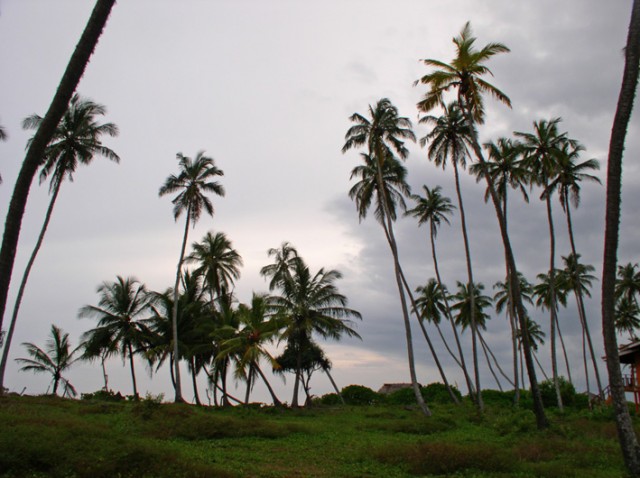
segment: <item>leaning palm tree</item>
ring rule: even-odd
[[[29,147],[17,178],[8,208],[0,253],[0,330],[3,329],[3,321],[20,231],[31,184],[41,163],[44,152],[54,133],[82,76],[101,34],[116,0],[97,0],[93,11],[69,61],[41,126],[36,133],[33,141]]]
[[[231,242],[224,233],[220,232],[213,234],[208,231],[201,241],[193,244],[191,254],[185,258],[185,262],[197,264],[193,274],[204,277],[204,285],[209,291],[211,302],[216,298],[220,300],[223,294],[229,292],[235,282],[240,276],[240,268],[243,264],[242,257],[232,246]]]
[[[531,183],[539,185],[543,189],[540,199],[545,201],[549,234],[549,274],[553,275],[556,269],[555,260],[556,249],[555,244],[555,228],[553,219],[551,198],[556,187],[550,187],[551,184],[556,184],[559,168],[558,164],[564,146],[577,146],[577,142],[569,139],[566,132],[560,133],[558,128],[561,118],[554,118],[550,120],[541,120],[533,122],[533,133],[515,132],[513,133],[522,140],[520,149],[524,157],[524,162],[530,170]],[[555,326],[557,322],[556,307],[550,307],[550,341],[552,374],[559,410],[563,409],[557,366],[556,333]],[[552,276],[549,282],[551,303],[555,300],[553,287],[555,283]]]
[[[441,117],[427,116],[420,119],[421,123],[434,124],[434,129],[419,141],[423,147],[429,142],[428,157],[436,166],[440,166],[444,169],[449,161],[453,169],[461,223],[466,262],[468,284],[474,283],[471,255],[465,211],[460,188],[459,168],[466,168],[466,159],[470,155],[468,147],[471,140],[470,126],[457,102],[453,102],[448,105],[443,105],[444,113]],[[477,341],[477,328],[475,322],[475,309],[472,303],[470,320],[472,336],[472,351],[476,393],[475,400],[480,410],[484,409],[483,404],[478,364]],[[474,298],[472,294],[471,299],[473,304]]]
[[[448,218],[456,208],[448,197],[442,195],[440,186],[431,189],[427,186],[423,184],[424,197],[413,193],[411,197],[416,203],[415,207],[407,211],[405,215],[412,215],[418,219],[418,225],[429,222],[429,234],[432,256],[437,283],[441,289],[446,289],[441,279],[438,263],[435,245],[435,240],[439,226],[443,223],[451,224]],[[450,322],[458,351],[458,356],[454,358],[463,371],[469,394],[473,396],[474,392],[474,388],[466,366],[464,355],[457,330],[449,306],[446,292],[443,296],[446,318]]]
[[[195,226],[203,211],[203,210],[213,217],[214,211],[213,205],[206,195],[208,193],[224,196],[224,187],[213,178],[223,175],[223,171],[216,167],[213,159],[204,155],[204,151],[199,151],[194,159],[185,156],[181,153],[177,154],[180,172],[176,175],[169,176],[159,190],[159,197],[169,194],[178,193],[172,200],[174,207],[173,211],[175,220],[185,211],[186,217],[183,239],[177,267],[174,289],[174,308],[172,314],[172,329],[174,337],[174,356],[178,358],[178,328],[177,324],[178,290],[189,230],[190,225]],[[175,383],[175,402],[183,402],[181,388],[179,363],[176,359],[174,363]]]
[[[490,43],[480,49],[475,49],[476,38],[472,37],[471,24],[467,23],[459,35],[453,39],[456,50],[456,56],[449,64],[438,60],[430,59],[423,60],[424,64],[435,70],[415,81],[414,85],[420,83],[429,86],[429,90],[417,105],[420,112],[427,113],[436,107],[445,104],[444,95],[449,91],[455,94],[460,108],[467,120],[471,134],[471,147],[479,163],[486,163],[478,138],[478,134],[475,125],[484,123],[484,104],[483,95],[488,94],[507,105],[511,105],[509,98],[500,90],[485,80],[483,76],[492,73],[485,63],[495,55],[510,51],[507,47],[500,43]],[[527,315],[520,293],[516,263],[499,197],[486,171],[484,175],[498,221],[506,259],[515,307],[520,327],[525,327]],[[538,428],[546,428],[548,424],[535,373],[535,365],[526,333],[523,339],[525,359],[528,371],[537,424]]]
[[[150,346],[152,335],[150,328],[150,319],[145,316],[149,309],[149,295],[144,285],[132,277],[117,276],[116,282],[104,282],[96,289],[100,297],[97,305],[87,305],[81,308],[78,314],[79,318],[94,318],[98,320],[97,327],[91,329],[83,334],[83,341],[88,349],[117,351],[124,359],[128,358],[132,380],[133,396],[139,398],[134,365],[134,355],[144,352]]]
[[[347,307],[347,298],[339,292],[335,282],[342,277],[340,271],[320,269],[315,275],[300,257],[289,273],[290,277],[280,285],[271,305],[282,325],[280,340],[286,341],[288,347],[295,351],[297,363],[292,406],[298,406],[298,391],[302,376],[302,359],[305,349],[312,341],[313,334],[326,338],[338,340],[344,335],[360,338],[359,334],[353,329],[350,318],[361,319],[360,312]]]
[[[23,365],[19,371],[31,371],[35,373],[46,373],[52,375],[53,389],[52,393],[56,395],[60,383],[62,383],[64,388],[63,395],[76,396],[77,394],[75,389],[68,380],[61,375],[74,364],[80,357],[74,357],[79,348],[70,350],[69,333],[63,333],[61,329],[54,325],[51,325],[51,335],[47,342],[44,350],[32,343],[23,343],[30,358],[19,358],[15,361]]]
[[[403,159],[408,157],[409,152],[405,145],[404,140],[416,141],[409,118],[399,116],[397,108],[386,97],[377,102],[375,106],[369,106],[369,118],[355,112],[349,119],[355,124],[349,128],[345,136],[345,143],[342,149],[343,153],[355,147],[366,147],[368,152],[360,154],[365,163],[352,169],[351,178],[361,178],[349,191],[349,196],[355,201],[360,221],[365,218],[372,202],[375,202],[375,217],[382,227],[392,254],[396,282],[400,299],[406,338],[410,377],[415,396],[418,404],[425,415],[431,414],[423,399],[416,376],[409,311],[405,293],[411,293],[409,288],[405,287],[393,225],[397,215],[397,208],[406,209],[404,198],[410,191],[406,179],[406,170],[394,154]]]
[[[0,389],[2,388],[8,355],[22,300],[31,270],[44,239],[62,183],[66,179],[73,182],[73,176],[79,165],[89,165],[95,156],[103,156],[118,163],[120,158],[114,151],[102,144],[101,137],[105,135],[115,137],[118,133],[118,127],[112,123],[99,123],[98,118],[106,114],[105,107],[75,93],[68,108],[57,127],[53,136],[44,152],[40,175],[40,184],[50,178],[49,190],[51,198],[39,236],[24,271],[17,294],[0,366]],[[38,129],[42,123],[43,118],[35,114],[23,120],[23,128],[28,129]],[[27,144],[28,147],[35,138],[31,138]]]

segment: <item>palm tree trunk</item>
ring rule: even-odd
[[[523,304],[515,259],[506,227],[505,217],[500,206],[499,198],[488,173],[484,171],[484,176],[494,207],[498,221],[509,272],[509,279],[513,294],[514,302],[519,324],[521,330],[526,330],[526,323],[527,315]],[[538,429],[548,428],[549,423],[545,413],[541,395],[537,381],[532,353],[532,347],[528,334],[524,333],[521,338],[533,401],[533,406]],[[486,164],[478,139],[477,134],[470,111],[464,107],[464,102],[459,97],[459,103],[471,126],[472,136],[472,147],[478,160],[482,164]]]
[[[272,399],[274,406],[278,407],[282,405],[282,404],[275,394],[275,393],[269,382],[264,374],[258,364],[256,364],[256,369],[258,373],[264,382],[272,398]]]
[[[5,226],[0,254],[0,331],[2,328],[3,320],[20,231],[22,221],[32,181],[41,162],[44,152],[54,133],[82,76],[101,35],[115,1],[116,0],[97,0],[96,4],[78,43],[70,59],[50,106],[33,138],[25,157],[14,187],[5,222]]]
[[[134,399],[137,400],[139,399],[135,374],[133,356],[133,352],[132,347],[130,343],[128,343],[128,351],[130,363],[130,368],[132,379],[133,389]]]
[[[533,355],[536,363],[538,366],[545,380],[548,380],[548,377],[544,370],[544,369],[538,359],[537,354],[534,353]]]
[[[504,392],[501,384],[491,364],[491,361],[489,355],[488,356],[486,345],[483,340],[480,340],[480,344],[482,348],[487,364],[491,374],[496,382],[497,385],[500,392]],[[479,331],[478,334],[480,335]]]
[[[582,341],[583,359],[583,363],[584,369],[587,395],[589,398],[589,408],[591,408],[591,398],[590,385],[589,372],[587,363],[586,342],[585,331],[583,327],[582,332]]]
[[[551,354],[552,374],[558,408],[563,411],[563,406],[559,383],[557,367],[556,338],[555,326],[557,321],[556,313],[557,307],[556,307],[555,278],[555,234],[550,195],[546,195],[546,207],[549,231],[550,245],[549,282],[549,288],[550,302],[549,306],[550,318],[550,338]]]
[[[560,341],[566,368],[568,377],[569,383],[573,385],[573,384],[570,367],[568,359],[568,357],[565,345],[561,331],[560,325],[556,314],[556,328],[558,333],[558,337]]]
[[[431,416],[431,412],[424,401],[417,379],[415,367],[415,360],[413,348],[411,327],[408,309],[401,276],[401,267],[399,261],[397,245],[393,231],[391,216],[389,209],[389,199],[387,196],[382,176],[382,165],[381,163],[383,156],[381,151],[376,151],[376,157],[377,169],[376,167],[378,188],[382,198],[384,217],[381,222],[391,250],[393,259],[396,282],[400,299],[405,330],[405,336],[407,344],[407,351],[409,366],[410,378],[416,401],[425,416]]]
[[[451,313],[447,296],[444,286],[441,279],[437,258],[435,246],[434,230],[435,226],[433,223],[430,223],[430,239],[433,262],[437,282],[439,287],[443,293],[443,301],[444,301],[447,318],[452,328],[459,355],[459,362],[457,361],[463,372],[468,390],[469,396],[474,396],[474,388],[465,363],[465,359],[457,329]]]
[[[479,330],[478,337],[480,341],[482,346],[485,350],[485,356],[487,352],[488,353],[499,372],[512,387],[516,387],[514,383],[505,372],[500,365],[500,364],[496,357],[482,335]]]
[[[201,406],[202,404],[199,398],[199,395],[197,383],[197,374],[196,369],[195,358],[191,356],[191,367],[192,383],[196,405]]]
[[[109,392],[108,383],[108,376],[106,370],[105,361],[107,356],[103,354],[101,358],[101,364],[103,375],[105,385],[104,388],[105,392]]]
[[[299,392],[299,386],[301,381],[303,380],[302,375],[302,359],[300,347],[299,345],[296,357],[296,367],[295,374],[294,389],[291,406],[295,408],[299,406],[298,396]]]
[[[253,363],[252,362],[249,366],[249,372],[247,378],[247,386],[245,394],[245,405],[249,405],[249,401],[252,384],[253,367]]]
[[[456,190],[458,201],[465,252],[468,282],[467,288],[468,288],[470,300],[470,315],[472,338],[472,351],[475,379],[476,395],[476,404],[481,413],[484,409],[484,404],[482,398],[479,369],[477,345],[477,329],[475,305],[475,283],[473,277],[470,249],[466,223],[466,217],[461,193],[457,163],[454,160],[453,164]]]
[[[45,219],[36,243],[26,267],[20,284],[13,311],[9,328],[4,341],[4,347],[2,357],[0,364],[0,391],[3,390],[5,372],[10,348],[21,303],[31,270],[44,239],[61,186],[62,179],[60,178],[55,184],[46,214]]]
[[[323,367],[323,371],[325,372],[331,383],[336,393],[344,406],[346,403],[342,395],[333,378],[328,367]]]
[[[513,362],[513,369],[514,377],[513,381],[514,391],[514,405],[518,406],[520,399],[520,389],[518,367],[518,356],[517,335],[518,329],[516,323],[516,316],[513,295],[510,284],[510,273],[506,256],[505,258],[506,278],[508,295],[507,300],[507,313],[511,330]],[[505,187],[502,199],[502,211],[504,215],[505,230],[508,234],[507,194],[509,187]]]
[[[176,277],[174,285],[172,320],[173,350],[174,356],[175,392],[175,403],[181,403],[185,401],[182,396],[179,364],[180,360],[179,349],[178,326],[178,312],[179,286],[181,275],[181,269],[184,258],[188,236],[188,230],[191,218],[191,207],[189,204],[187,211],[183,238],[180,255],[177,267]]]

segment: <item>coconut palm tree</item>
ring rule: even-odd
[[[616,303],[616,329],[621,332],[628,332],[630,341],[636,341],[637,339],[635,331],[640,328],[640,309],[636,303],[630,300],[625,295]]]
[[[423,399],[416,375],[409,310],[405,293],[411,294],[411,290],[404,284],[398,249],[393,228],[398,206],[406,210],[404,196],[408,195],[410,190],[406,180],[406,170],[393,153],[404,159],[410,154],[404,143],[407,140],[416,141],[411,122],[405,117],[399,116],[397,108],[386,97],[376,103],[375,107],[370,105],[368,118],[356,112],[349,119],[355,124],[349,128],[345,136],[345,143],[342,149],[343,153],[355,147],[366,146],[367,152],[361,154],[364,164],[352,169],[351,178],[361,178],[350,190],[349,196],[355,200],[360,220],[364,219],[372,202],[376,203],[374,215],[382,227],[391,251],[394,265],[394,272],[400,300],[406,338],[410,377],[416,400],[422,411],[427,416],[431,414]]]
[[[615,296],[618,301],[624,298],[638,305],[638,301],[637,297],[640,293],[640,271],[637,270],[639,267],[637,263],[628,263],[617,267],[617,276],[615,284]]]
[[[602,281],[602,325],[609,382],[616,419],[619,440],[626,467],[631,476],[640,476],[640,447],[632,422],[625,394],[619,357],[615,325],[615,285],[620,216],[622,168],[622,160],[626,136],[635,97],[640,69],[640,0],[633,0],[625,52],[625,63],[621,87],[611,132],[607,165],[605,235]]]
[[[91,15],[67,66],[48,110],[29,147],[17,178],[11,200],[8,208],[0,253],[0,330],[2,330],[3,320],[22,221],[31,184],[41,163],[46,148],[54,134],[56,129],[81,78],[98,41],[116,0],[97,0]]]
[[[35,373],[46,373],[52,375],[53,389],[53,394],[56,395],[60,383],[62,383],[64,390],[63,396],[76,396],[77,394],[75,389],[68,380],[61,375],[72,366],[80,357],[74,357],[80,347],[70,350],[71,346],[68,333],[63,333],[61,329],[52,324],[50,338],[48,339],[44,350],[32,343],[23,343],[30,358],[17,358],[16,362],[23,364],[19,371],[31,371]]]
[[[73,176],[79,165],[89,165],[95,156],[103,156],[118,163],[120,158],[114,151],[102,144],[101,138],[104,134],[115,138],[119,131],[114,123],[99,123],[97,118],[106,114],[106,107],[74,93],[69,105],[44,153],[40,176],[40,184],[50,178],[49,190],[51,198],[39,236],[24,271],[19,287],[5,343],[0,369],[0,389],[2,388],[8,355],[22,300],[31,270],[44,239],[62,183],[66,179],[73,182]],[[44,120],[39,116],[34,114],[23,121],[23,128],[28,129],[38,129]]]
[[[281,325],[277,317],[272,315],[271,306],[272,299],[267,295],[254,293],[250,305],[242,304],[238,306],[238,312],[239,327],[229,330],[231,337],[220,343],[216,359],[233,358],[235,365],[235,377],[247,381],[247,388],[245,396],[245,404],[249,403],[250,393],[258,376],[264,381],[275,405],[280,407],[281,403],[260,366],[261,359],[266,359],[274,370],[280,367],[267,348],[270,343],[277,339]]]
[[[139,398],[134,365],[134,355],[142,353],[149,348],[152,338],[152,333],[149,327],[151,321],[146,315],[149,311],[149,302],[150,298],[145,286],[133,277],[127,277],[117,276],[116,282],[104,282],[96,289],[100,297],[97,305],[87,305],[81,308],[78,314],[79,318],[94,318],[98,320],[97,327],[91,329],[83,334],[82,339],[88,349],[117,351],[124,360],[128,357],[129,361],[133,390],[133,397]]]
[[[208,231],[201,241],[192,244],[192,253],[184,259],[186,263],[195,263],[197,266],[193,273],[198,276],[203,276],[205,287],[209,289],[211,301],[216,297],[220,299],[224,293],[228,293],[240,275],[240,268],[243,264],[242,256],[232,247],[231,242],[224,233],[220,232],[213,234]]]
[[[514,135],[522,139],[520,149],[524,157],[524,162],[530,170],[532,184],[536,184],[542,188],[541,200],[545,200],[549,233],[549,274],[553,275],[556,269],[555,262],[555,230],[553,218],[551,198],[555,188],[551,188],[549,184],[555,184],[559,169],[558,164],[564,146],[577,146],[577,142],[569,139],[566,132],[560,133],[558,129],[561,118],[554,118],[550,120],[541,120],[534,122],[534,133],[514,132]],[[559,408],[562,412],[563,407],[558,376],[556,348],[556,335],[555,326],[557,322],[556,307],[550,307],[550,339],[552,374]],[[555,292],[553,288],[555,282],[552,277],[549,283],[550,287],[550,299],[553,303]]]
[[[270,278],[269,287],[270,292],[274,290],[285,282],[291,279],[291,272],[294,267],[294,263],[299,260],[298,253],[294,246],[285,241],[281,244],[280,248],[270,248],[267,252],[268,256],[274,258],[274,262],[261,268],[260,275],[266,278]]]
[[[343,276],[339,271],[321,269],[314,274],[300,257],[293,265],[289,278],[279,285],[277,294],[273,296],[273,307],[282,325],[280,340],[287,341],[287,346],[296,352],[297,363],[292,406],[298,407],[298,390],[301,379],[303,351],[310,343],[314,334],[326,339],[339,340],[343,335],[360,338],[359,334],[352,328],[351,318],[361,319],[360,312],[347,307],[347,298],[339,292],[335,282]]]
[[[565,267],[562,272],[563,276],[563,280],[568,291],[573,291],[575,296],[579,315],[592,363],[600,396],[604,397],[596,358],[589,330],[584,303],[584,297],[591,297],[590,288],[596,277],[590,273],[596,270],[593,266],[580,263],[580,254],[571,254],[562,257]]]
[[[159,196],[178,193],[172,200],[174,207],[173,211],[175,220],[184,212],[186,216],[183,239],[177,267],[174,289],[174,308],[172,312],[172,329],[174,336],[174,356],[178,358],[178,328],[177,324],[178,290],[189,230],[190,225],[195,226],[203,211],[213,217],[214,207],[207,194],[213,194],[224,197],[224,188],[219,182],[215,181],[215,177],[223,175],[223,171],[217,168],[213,159],[204,155],[202,150],[192,159],[178,152],[177,156],[180,172],[176,175],[169,176],[159,190]],[[181,387],[179,361],[175,359],[174,363],[175,385],[175,402],[183,402]]]
[[[475,48],[476,38],[472,36],[471,25],[467,23],[459,35],[453,39],[457,54],[449,64],[432,58],[423,60],[424,64],[434,70],[416,81],[414,85],[420,83],[426,85],[430,88],[417,106],[422,113],[427,113],[436,107],[445,104],[444,98],[445,92],[453,92],[457,98],[458,104],[469,124],[471,136],[471,146],[478,163],[485,162],[475,125],[484,123],[484,104],[483,95],[488,94],[504,104],[510,107],[510,100],[503,92],[485,80],[483,76],[493,74],[485,63],[496,55],[510,50],[501,43],[490,43],[479,49]],[[488,174],[484,174],[497,217],[504,249],[514,301],[520,327],[525,327],[527,314],[521,299],[518,281],[517,267],[499,198]],[[548,424],[535,373],[535,365],[526,334],[523,339],[524,351],[534,405],[534,409],[538,428],[547,428]]]
[[[434,124],[433,130],[419,141],[423,147],[429,142],[428,157],[437,166],[441,166],[444,170],[449,160],[453,169],[461,223],[467,270],[468,285],[473,283],[473,270],[465,211],[460,188],[459,168],[466,168],[466,159],[469,155],[468,145],[471,140],[470,126],[457,103],[453,102],[448,105],[444,106],[444,113],[441,117],[425,116],[420,119],[420,123]],[[472,303],[470,321],[472,336],[472,352],[475,378],[476,400],[480,409],[483,408],[477,350],[477,329],[474,316],[476,309]],[[472,295],[471,302],[476,299]]]

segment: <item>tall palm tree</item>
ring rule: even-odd
[[[409,187],[406,181],[406,170],[394,154],[403,159],[408,157],[409,152],[405,145],[405,140],[416,141],[409,118],[399,116],[397,109],[388,98],[383,98],[373,106],[369,105],[369,118],[355,112],[349,119],[355,124],[349,128],[345,136],[345,143],[342,149],[343,153],[355,147],[366,147],[368,152],[360,154],[365,163],[352,169],[351,178],[361,178],[349,191],[349,196],[355,200],[360,220],[364,219],[372,202],[376,203],[374,215],[382,227],[392,254],[396,283],[401,304],[407,347],[410,377],[416,400],[422,411],[427,416],[431,414],[423,399],[416,375],[409,310],[405,293],[412,293],[404,284],[398,249],[393,228],[398,206],[406,210],[404,198],[409,192]]]
[[[551,198],[555,188],[549,186],[555,183],[559,170],[558,163],[564,146],[577,146],[577,142],[569,139],[566,132],[560,133],[558,129],[561,118],[535,121],[533,125],[534,133],[514,132],[514,134],[522,140],[520,148],[526,164],[530,170],[532,184],[538,184],[543,190],[540,199],[545,200],[549,234],[549,274],[553,275],[556,269],[555,262],[555,230],[552,211]],[[557,323],[556,307],[550,307],[550,339],[552,374],[559,410],[563,409],[557,365],[555,324]],[[549,292],[551,303],[555,300],[553,287],[555,283],[552,276],[548,284],[552,287]]]
[[[429,142],[428,157],[437,166],[441,166],[444,170],[449,160],[453,168],[460,215],[467,270],[468,285],[474,283],[473,276],[473,270],[465,211],[461,193],[459,174],[459,167],[464,169],[469,152],[468,146],[471,139],[470,132],[470,127],[457,102],[453,102],[448,105],[443,105],[444,113],[441,117],[427,116],[420,118],[420,123],[433,123],[434,127],[431,132],[419,141],[422,146]],[[472,335],[472,352],[475,378],[476,402],[481,411],[483,408],[477,350],[477,328],[475,322],[475,313],[476,309],[472,304],[470,320]],[[471,296],[472,303],[476,298]]]
[[[31,184],[41,163],[46,148],[54,134],[57,127],[82,76],[101,35],[115,1],[116,0],[97,0],[87,24],[71,57],[47,112],[29,147],[16,181],[5,221],[5,226],[0,253],[0,330],[2,330],[3,321],[6,304],[22,221]]]
[[[640,446],[634,429],[626,399],[620,365],[615,325],[615,285],[620,216],[622,168],[622,160],[627,130],[634,102],[640,69],[640,0],[633,0],[625,53],[625,63],[622,81],[612,128],[607,161],[607,179],[605,233],[602,281],[602,324],[609,383],[613,401],[620,444],[626,467],[631,476],[640,476]]]
[[[209,288],[211,300],[216,296],[219,300],[224,293],[228,293],[236,280],[240,277],[240,268],[243,264],[242,256],[232,247],[232,243],[223,232],[213,234],[208,231],[200,242],[193,243],[191,254],[185,258],[185,262],[197,264],[193,274],[204,277],[205,287]]]
[[[271,298],[266,295],[253,293],[251,305],[241,304],[238,308],[239,328],[231,329],[231,337],[221,342],[217,358],[233,357],[235,364],[235,371],[236,377],[246,380],[247,386],[245,397],[245,404],[249,403],[249,397],[257,376],[263,380],[272,398],[274,405],[280,407],[281,403],[259,365],[261,359],[267,360],[275,370],[280,366],[268,350],[267,345],[277,339],[281,324],[277,317],[273,316],[271,310]]]
[[[28,355],[32,358],[19,358],[15,361],[23,365],[19,371],[31,371],[35,373],[46,373],[52,375],[53,389],[53,394],[56,395],[60,383],[62,383],[64,388],[64,395],[76,396],[77,394],[75,389],[71,384],[62,374],[74,364],[79,358],[73,356],[78,352],[78,348],[70,350],[71,346],[68,333],[63,333],[61,329],[54,325],[51,325],[51,335],[47,342],[44,350],[32,343],[25,343],[21,344],[26,348]]]
[[[149,327],[150,319],[144,316],[149,312],[149,296],[145,286],[133,277],[127,277],[117,276],[116,282],[104,282],[96,289],[100,297],[97,305],[87,305],[81,308],[78,315],[81,318],[94,318],[98,320],[97,326],[84,333],[82,337],[83,341],[88,344],[87,348],[97,350],[111,350],[119,352],[124,360],[128,357],[129,361],[134,397],[139,398],[134,365],[134,355],[144,352],[150,345],[152,334]]]
[[[213,217],[214,211],[213,205],[206,194],[211,193],[223,197],[225,192],[223,186],[213,179],[223,175],[223,171],[217,168],[213,159],[204,155],[202,150],[192,159],[178,152],[177,156],[180,172],[176,175],[169,176],[159,190],[159,196],[178,193],[172,200],[174,207],[173,211],[175,220],[184,212],[186,216],[183,239],[177,267],[174,289],[174,308],[172,314],[172,329],[174,337],[174,356],[178,358],[178,328],[177,324],[178,290],[190,224],[195,226],[203,211],[203,210]],[[179,361],[175,359],[174,363],[175,383],[175,402],[183,402],[181,387]]]
[[[603,388],[601,382],[595,354],[588,325],[584,303],[584,297],[591,297],[590,290],[593,281],[597,279],[590,273],[596,270],[593,266],[580,263],[580,254],[571,254],[562,257],[565,267],[563,271],[563,279],[566,285],[567,290],[573,291],[577,302],[579,316],[587,343],[593,367],[600,396],[603,397]]]
[[[457,56],[449,64],[438,60],[430,59],[423,60],[424,64],[435,69],[415,82],[429,86],[429,90],[417,105],[420,112],[427,113],[436,107],[444,104],[444,94],[449,91],[456,94],[458,105],[469,123],[471,135],[471,147],[479,163],[486,163],[479,141],[475,125],[484,123],[484,104],[483,95],[488,94],[510,107],[510,100],[503,92],[485,80],[483,76],[493,74],[485,63],[497,54],[508,52],[508,48],[500,43],[490,43],[477,50],[474,45],[476,40],[472,35],[470,23],[466,23],[459,36],[453,38]],[[527,314],[522,301],[518,280],[517,267],[499,198],[488,174],[484,174],[498,221],[505,253],[516,311],[520,327],[525,327]],[[529,378],[537,424],[538,428],[547,428],[548,424],[535,373],[535,365],[526,333],[523,338],[524,352]]]
[[[351,317],[361,319],[360,312],[347,307],[347,298],[339,292],[335,282],[342,277],[340,271],[320,269],[315,275],[300,257],[293,265],[289,278],[278,286],[278,294],[273,296],[273,307],[282,322],[280,337],[296,352],[297,363],[292,406],[298,406],[298,389],[301,379],[303,350],[311,343],[313,334],[318,334],[321,338],[338,340],[344,335],[360,338],[359,334],[352,328]]]
[[[22,300],[31,270],[44,239],[61,186],[65,178],[73,182],[73,175],[80,164],[89,165],[95,156],[99,155],[116,162],[120,160],[119,156],[112,150],[102,144],[101,138],[104,134],[115,138],[119,131],[114,123],[99,123],[97,118],[106,114],[106,107],[74,93],[69,105],[44,153],[40,176],[40,184],[50,177],[50,190],[51,198],[39,236],[24,271],[17,294],[0,366],[0,389],[4,382],[4,375],[10,347]],[[23,128],[28,129],[38,129],[44,119],[35,114],[23,120]],[[33,137],[28,143],[32,143]]]

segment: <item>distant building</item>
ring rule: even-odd
[[[378,391],[379,394],[387,395],[402,389],[408,388],[412,387],[411,383],[390,383],[388,384],[384,384]],[[418,385],[420,388],[421,386],[419,383]]]

